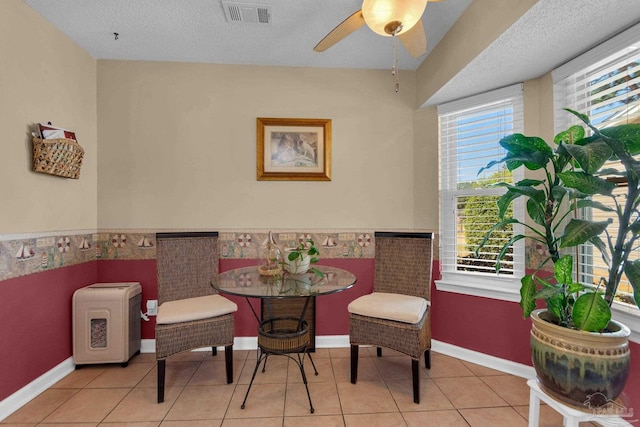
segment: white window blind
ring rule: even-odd
[[[497,166],[478,175],[479,170],[491,161],[501,159],[506,153],[499,144],[500,139],[513,133],[523,132],[523,105],[522,85],[516,85],[488,93],[438,106],[440,133],[440,226],[441,234],[440,238],[443,275],[450,273],[460,273],[474,275],[496,276],[495,261],[502,247],[513,235],[513,229],[495,233],[493,237],[477,256],[474,252],[486,233],[498,220],[498,211],[496,202],[505,189],[490,186],[498,181],[516,182],[521,179],[522,171],[514,171],[514,175],[501,166]],[[519,242],[508,253],[504,259],[499,275],[519,278],[524,272],[524,245]],[[522,206],[518,203],[511,214],[522,219]],[[516,234],[523,231],[516,229]]]
[[[597,127],[602,128],[628,123],[640,123],[640,24],[630,29],[566,64],[553,72],[554,88],[555,127],[557,132],[579,122],[562,108],[569,108],[587,114]],[[597,284],[601,277],[606,277],[607,269],[598,250],[588,243],[578,248],[577,267],[579,282]],[[615,216],[599,210],[585,210],[578,214],[583,217],[599,221],[611,217],[615,220]],[[619,293],[627,294],[633,290],[624,276],[619,288]],[[607,205],[613,207],[613,201],[608,197],[595,197],[594,199]],[[619,197],[619,203],[623,203],[622,197],[626,192],[626,188],[619,188],[613,191]],[[624,169],[618,162],[610,162],[606,167]],[[640,254],[637,250],[629,259],[640,259]],[[616,226],[609,227],[614,239]]]

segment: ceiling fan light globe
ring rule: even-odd
[[[427,0],[405,0],[401,1],[395,0],[364,0],[362,7],[362,14],[367,25],[376,33],[385,36],[394,35],[388,31],[395,26],[387,24],[395,21],[401,23],[402,29],[395,34],[397,35],[410,30],[421,18],[427,4]]]

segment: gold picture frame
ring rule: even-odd
[[[318,181],[331,181],[331,119],[277,118],[257,118],[257,180]]]

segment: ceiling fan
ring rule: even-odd
[[[428,1],[441,1],[439,0],[364,0],[361,9],[347,18],[324,37],[313,49],[318,52],[322,52],[334,45],[361,27],[366,24],[372,31],[384,36],[397,36],[410,54],[414,57],[418,57],[426,53],[427,49],[426,35],[421,20]]]

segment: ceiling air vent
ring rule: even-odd
[[[271,24],[271,6],[240,3],[226,1],[222,1],[223,8],[225,13],[226,20],[229,22],[244,23]]]

